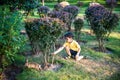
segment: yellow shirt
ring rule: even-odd
[[[65,42],[63,46],[66,47],[66,46],[70,48],[71,50],[78,51],[80,49],[80,45],[78,43],[78,41],[77,43],[74,39],[71,43],[67,42]]]

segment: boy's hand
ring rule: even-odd
[[[57,55],[55,53],[51,53],[52,56]]]

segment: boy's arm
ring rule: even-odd
[[[79,56],[81,49],[82,48],[79,48],[77,54]]]
[[[61,47],[52,54],[57,54],[58,53],[64,49],[64,46]]]

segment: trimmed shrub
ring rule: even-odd
[[[46,65],[49,60],[48,55],[49,57],[50,50],[53,45],[62,33],[63,32],[63,28],[64,24],[63,22],[56,18],[52,18],[46,17],[47,18],[33,19],[28,19],[26,22],[26,23],[25,27],[31,43],[33,50],[34,53],[39,53],[39,51],[40,49],[43,53],[44,58],[44,62]]]
[[[75,19],[74,24],[73,22],[75,31],[76,36],[76,40],[79,40],[80,38],[81,29],[82,29],[84,23],[82,19],[78,18],[79,19]]]
[[[42,7],[38,7],[38,13],[40,17],[44,16],[42,17],[48,16],[46,15],[50,12],[50,8],[46,6],[40,6]]]
[[[63,11],[67,12],[72,14],[72,19],[76,19],[74,18],[78,15],[79,9],[77,6],[73,6],[69,5],[70,6],[65,6],[67,7],[63,8]]]
[[[78,1],[76,5],[76,6],[80,7],[83,6],[83,2]]]
[[[67,12],[72,14],[72,15],[69,21],[68,27],[68,31],[72,30],[71,29],[71,25],[73,21],[76,17],[78,15],[79,9],[77,6],[72,6],[70,5],[65,7],[61,10]]]
[[[54,11],[50,13],[49,16],[49,17],[54,18],[58,18],[63,21],[66,25],[65,25],[69,30],[70,28],[71,23],[70,23],[72,19],[72,14],[67,12],[61,11]]]
[[[100,51],[104,51],[103,52],[105,51],[104,44],[103,46],[104,42],[104,39],[109,36],[106,35],[109,35],[113,29],[117,27],[119,20],[118,16],[116,14],[112,13],[106,9],[105,8],[104,6],[100,5],[93,5],[95,6],[91,6],[87,8],[85,12],[86,16],[87,19],[91,26],[91,28],[95,34],[97,39],[99,43],[99,47]]]
[[[59,4],[55,4],[57,5],[54,5],[54,11],[60,11],[64,8]]]

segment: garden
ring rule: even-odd
[[[0,0],[0,80],[119,80],[120,78],[120,0]],[[67,56],[66,51],[64,50],[55,55],[52,55],[53,52],[62,47],[65,41],[64,34],[67,32],[73,32],[73,39],[79,43],[81,50],[79,55],[85,56],[79,61],[77,61],[72,58],[66,59],[63,57]]]

